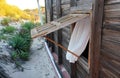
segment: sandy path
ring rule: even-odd
[[[58,78],[58,77],[52,64],[49,57],[47,52],[44,46],[42,49],[41,46],[40,42],[38,42],[38,39],[34,39],[32,45],[31,49],[32,53],[31,58],[30,56],[30,61],[28,61],[24,64],[22,66],[27,69],[24,69],[24,72],[22,72],[18,71],[10,73],[10,70],[9,72],[11,77],[14,78]]]

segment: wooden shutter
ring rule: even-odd
[[[42,26],[37,27],[31,30],[31,37],[34,38],[39,36],[43,36],[55,31],[65,27],[78,21],[90,15],[88,14],[69,14],[67,15],[62,17],[54,21],[48,23]]]

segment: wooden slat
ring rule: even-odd
[[[111,10],[105,11],[105,17],[120,17],[120,9],[115,9]]]
[[[106,60],[110,62],[111,62],[111,63],[113,66],[114,68],[114,66],[119,69],[120,69],[120,68],[118,68],[120,65],[120,61],[119,57],[120,57],[119,55],[115,56],[117,55],[113,53],[115,52],[110,51],[112,50],[102,49],[101,52],[101,61]]]
[[[119,22],[115,22],[111,21],[112,22],[114,23],[108,23],[104,24],[104,28],[106,29],[115,30],[113,31],[118,31],[119,33],[120,29],[120,24],[117,23]],[[110,22],[110,21],[109,20],[109,22]]]
[[[117,56],[115,57],[119,56],[120,58],[120,43],[106,40],[102,40],[102,48],[108,50],[109,51],[110,49],[110,53],[114,54],[115,55]]]
[[[116,9],[119,9],[120,8],[120,4],[116,4],[112,5],[105,5],[105,9],[103,10],[109,10],[118,8]]]
[[[105,0],[105,4],[119,4],[120,2],[120,0]]]
[[[38,37],[38,36],[43,36],[55,31],[58,30],[75,22],[79,21],[79,20],[84,19],[85,17],[89,16],[89,14],[79,14],[79,15],[77,14],[76,16],[75,14],[70,14],[70,15],[67,15],[71,17],[72,16],[73,18],[72,19],[69,19],[67,18],[65,19],[64,17],[62,18],[63,20],[59,21],[60,19],[56,20],[56,21],[53,21],[57,23],[52,23],[51,22],[46,24],[45,25],[38,28],[38,27],[32,30],[36,30],[37,31],[37,34],[36,33],[34,34],[31,32],[31,36],[32,36],[32,38]],[[63,22],[63,20],[66,20]],[[59,21],[58,23],[57,21]],[[42,28],[43,30],[41,30]],[[65,16],[66,17],[66,16]],[[66,19],[67,19],[67,20]],[[40,29],[40,30],[39,30]]]
[[[87,71],[85,72],[89,73],[89,69],[88,64],[82,57],[80,58],[79,58],[78,62],[81,67],[83,67],[84,71]]]
[[[103,29],[103,39],[105,40],[112,41],[118,43],[120,43],[120,31],[116,31],[111,29]]]
[[[101,65],[102,69],[101,67],[102,72],[107,72],[105,73],[108,77],[107,78],[111,77],[115,78],[119,78],[120,74],[119,69],[120,71],[119,65],[120,67],[120,63],[116,65],[117,64],[113,63],[113,60],[108,59],[106,56],[105,57],[101,57]],[[104,71],[105,68],[107,71]]]

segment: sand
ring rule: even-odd
[[[11,63],[5,66],[5,70],[7,70],[7,72],[10,76],[12,78],[58,78],[58,76],[52,63],[51,62],[50,57],[49,57],[46,49],[45,46],[40,43],[38,39],[34,39],[31,47],[31,53],[30,60],[25,62],[25,64],[21,64],[23,65],[21,66],[25,68],[23,72],[21,71],[16,70],[18,69],[13,69],[14,65],[15,64],[11,64]]]

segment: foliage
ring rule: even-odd
[[[13,60],[17,59],[18,55],[16,51],[13,51],[11,55],[11,56]]]
[[[16,6],[10,5],[6,3],[6,0],[0,0],[0,16],[4,16],[9,17],[14,21],[19,21],[21,19],[29,20],[34,21],[39,19],[38,13],[38,9],[37,8],[35,9],[25,9],[24,11],[20,9]],[[45,12],[45,7],[41,7],[41,10],[44,15]]]
[[[1,22],[2,25],[7,26],[9,25],[10,21],[10,19],[8,18],[4,18]]]
[[[3,33],[12,33],[16,30],[15,27],[11,26],[8,26],[4,28],[1,30]]]
[[[23,11],[17,7],[12,5],[7,4],[6,1],[7,0],[0,0],[0,16],[6,16],[12,18],[14,20],[25,19],[30,20],[31,19],[30,15]]]
[[[28,52],[24,52],[22,51],[19,56],[20,56],[21,59],[28,60],[29,58],[29,53]]]
[[[15,52],[13,52],[12,57],[12,58],[16,59],[16,56],[18,59],[18,57],[23,60],[28,60],[29,56],[29,51],[31,43],[31,39],[30,32],[31,28],[35,27],[34,26],[34,24],[30,22],[26,22],[28,23],[24,23],[22,26],[22,28],[20,32],[20,33],[17,34],[10,39],[9,40],[8,42],[9,44],[10,45],[14,48]]]
[[[27,23],[22,24],[22,29],[30,31],[34,26],[34,23],[30,22],[25,22]]]
[[[0,40],[6,40],[8,38],[6,36],[2,35],[0,35]]]
[[[28,58],[27,53],[26,53],[26,55],[24,54],[24,56],[23,56],[23,52],[26,52],[29,51],[30,45],[29,46],[27,40],[24,39],[24,38],[22,38],[19,34],[16,35],[14,37],[9,40],[9,45],[11,45],[14,48],[15,52],[12,54],[12,58],[16,59],[16,57],[20,57],[22,60],[26,60],[26,58]],[[26,57],[25,57],[26,56]]]
[[[22,51],[27,51],[25,50],[29,49],[29,47],[26,40],[23,39],[25,38],[23,38],[18,34],[16,35],[9,40],[9,44],[19,53]]]

